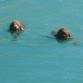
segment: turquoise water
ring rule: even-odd
[[[83,18],[83,1],[81,0],[22,0],[0,0],[0,83],[83,83]],[[51,31],[56,30],[63,26],[67,27],[71,32],[74,38],[74,40],[73,41],[65,42],[59,42],[55,39],[50,35]],[[22,22],[26,25],[25,31],[23,33],[22,32],[18,38],[15,38],[14,36],[7,32],[7,31],[12,20],[16,20],[14,19],[19,20]]]

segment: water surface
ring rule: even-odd
[[[83,83],[83,36],[83,10],[83,1],[81,0],[22,0],[0,0],[0,83]],[[74,39],[73,41],[65,42],[59,42],[55,39],[54,38],[50,38],[51,36],[50,34],[52,30],[57,30],[62,27],[67,27],[73,35]],[[9,33],[7,31],[12,20],[19,20],[25,24],[26,26],[26,28],[24,32],[20,34],[21,35],[17,38],[16,38]]]

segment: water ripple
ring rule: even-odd
[[[0,7],[0,9],[4,9],[11,8],[18,6],[22,4],[22,6],[24,2],[25,3],[29,2],[29,0],[24,0],[26,1],[17,2],[13,4],[11,4],[4,6]]]

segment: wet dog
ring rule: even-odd
[[[24,30],[23,24],[19,21],[15,20],[11,22],[13,23],[10,24],[10,27],[8,31],[11,33],[19,33]]]
[[[57,31],[58,32],[54,31],[51,33],[55,36],[53,37],[56,37],[56,39],[61,40],[68,40],[72,38],[71,34],[67,28],[61,28]]]

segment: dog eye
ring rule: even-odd
[[[67,34],[64,32],[62,32],[62,34]]]

